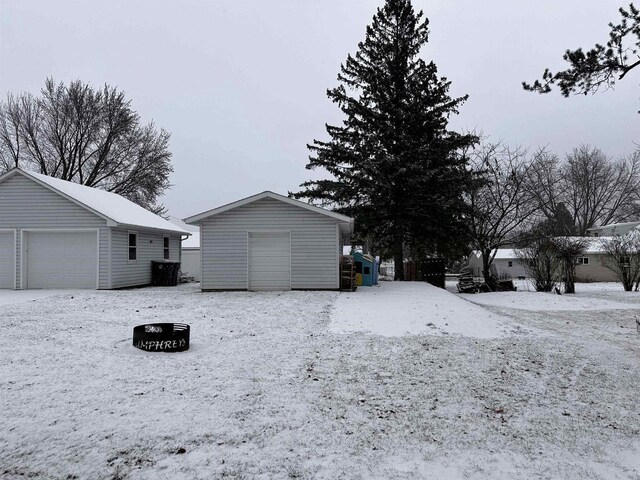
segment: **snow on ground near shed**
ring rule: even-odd
[[[536,292],[528,280],[513,281],[518,288],[517,292],[499,292],[468,294],[458,294],[459,297],[478,305],[533,311],[560,311],[625,310],[640,309],[640,292],[624,292],[621,284],[613,283],[576,283],[576,294],[565,294],[559,295],[553,292]],[[454,282],[447,282],[447,289],[452,292],[457,290]]]
[[[510,326],[506,319],[481,307],[470,304],[447,291],[422,282],[380,282],[380,286],[368,287],[360,287],[354,292],[340,294],[332,311],[330,329],[337,333],[347,333],[360,331],[387,336],[400,336],[409,334],[462,335],[479,338],[492,338],[502,336]]]
[[[60,294],[64,294],[67,292],[63,290],[16,290],[0,289],[0,306],[31,301],[45,298]]]
[[[334,334],[329,331],[329,316],[339,294],[331,292],[200,293],[193,284],[174,288],[71,292],[41,300],[4,306],[0,311],[0,478],[69,479],[435,479],[638,479],[640,474],[640,339],[624,311],[532,312],[499,308],[505,317],[531,327],[505,337],[486,339],[449,335],[415,335],[396,337],[361,334]],[[192,350],[179,354],[144,353],[130,346],[132,326],[152,321],[180,321],[192,324]]]

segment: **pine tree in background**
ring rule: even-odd
[[[341,126],[326,126],[330,141],[314,140],[307,169],[323,168],[334,178],[308,181],[302,184],[303,190],[292,194],[295,198],[303,198],[355,217],[355,238],[372,238],[379,251],[394,256],[396,280],[404,277],[403,261],[408,250],[419,254],[432,253],[446,254],[446,249],[465,240],[463,187],[468,180],[465,158],[460,152],[477,141],[473,135],[461,135],[447,129],[449,118],[468,97],[449,98],[450,81],[438,75],[434,62],[427,63],[417,56],[428,40],[428,21],[421,12],[416,14],[409,0],[387,0],[384,7],[378,9],[355,56],[349,55],[338,76],[340,85],[327,91],[327,95],[342,110],[346,117]]]

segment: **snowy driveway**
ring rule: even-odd
[[[359,287],[356,292],[343,293],[339,296],[332,311],[330,330],[339,333],[347,333],[360,331],[387,336],[401,336],[409,334],[420,334],[443,335],[450,334],[481,338],[494,338],[504,336],[511,327],[511,320],[491,312],[483,307],[471,304],[459,297],[447,291],[422,282],[381,282],[378,287]]]
[[[5,305],[0,309],[0,478],[68,479],[384,479],[637,479],[640,475],[640,342],[628,310],[541,312],[477,306],[526,327],[492,339],[458,335],[424,335],[392,336],[331,332],[330,317],[344,295],[330,292],[199,293],[193,284],[176,288],[71,292],[30,302]],[[146,353],[131,347],[131,332],[134,325],[157,321],[183,321],[192,325],[192,349],[182,354]],[[403,312],[410,314],[413,300],[412,284],[403,284],[407,289]],[[358,290],[364,300],[375,293]]]

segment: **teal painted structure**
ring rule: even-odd
[[[373,257],[367,254],[363,254],[362,252],[353,252],[354,262],[355,260],[356,281],[359,286],[370,286],[377,285],[377,262]]]

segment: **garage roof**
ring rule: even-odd
[[[110,226],[127,226],[140,227],[186,234],[191,233],[117,194],[96,188],[90,187],[44,175],[15,168],[0,177],[0,183],[17,174],[22,175],[57,193],[107,220]]]
[[[230,210],[242,206],[265,198],[269,198],[277,200],[315,212],[332,218],[341,223],[353,224],[353,218],[322,208],[269,191],[263,192],[237,201],[184,219],[184,223],[195,224],[204,219]]]

